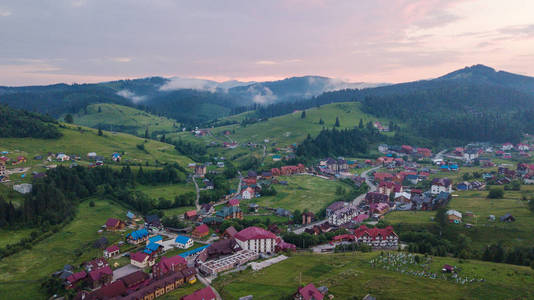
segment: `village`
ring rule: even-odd
[[[511,145],[507,143],[500,145],[474,144],[442,151],[436,154],[425,148],[379,145],[378,150],[382,155],[375,159],[363,159],[325,158],[310,166],[302,164],[286,165],[258,171],[248,170],[245,175],[240,175],[237,189],[217,202],[198,204],[198,209],[189,210],[177,217],[187,224],[186,228],[165,227],[157,215],[140,216],[133,211],[107,220],[96,232],[118,232],[122,238],[111,241],[103,237],[94,242],[94,246],[102,250],[102,255],[77,266],[67,265],[52,275],[60,279],[66,289],[74,291],[75,299],[153,299],[200,281],[206,286],[181,299],[220,299],[219,295],[209,284],[219,276],[250,268],[257,271],[291,258],[291,253],[302,251],[329,253],[344,251],[354,245],[380,251],[395,251],[370,261],[373,268],[380,267],[413,276],[425,276],[433,279],[454,280],[459,284],[484,280],[459,277],[450,265],[443,265],[443,274],[429,273],[400,267],[408,262],[417,265],[412,254],[392,254],[407,247],[391,225],[383,225],[389,213],[396,212],[433,211],[446,207],[457,192],[486,190],[489,185],[513,189],[518,185],[534,184],[534,164],[520,162],[529,156],[530,146],[526,144]],[[364,191],[349,201],[334,201],[327,205],[322,214],[305,211],[296,219],[293,212],[283,207],[269,207],[262,204],[262,199],[273,187],[288,185],[287,178],[307,176],[326,181],[348,181],[357,189],[364,187]],[[283,218],[286,222],[263,223],[238,230],[232,226],[224,226],[230,221],[242,221],[246,215],[257,215],[259,211]],[[29,159],[20,155],[10,159],[8,151],[3,151],[0,160],[0,177],[5,184],[10,183],[9,176]],[[295,291],[293,299],[313,299],[334,298],[326,286],[316,286],[311,282]],[[70,168],[79,166],[80,155],[50,154],[32,158],[47,161],[46,170],[66,162]],[[116,163],[121,162],[121,154],[114,152],[107,159],[90,151],[83,160],[87,168],[102,167],[105,161]],[[477,225],[465,221],[466,216],[472,221],[473,212],[448,209],[445,214],[449,223],[470,228]],[[207,178],[209,164],[189,164],[193,179],[201,181],[205,190],[213,189],[213,184]],[[328,236],[326,243],[310,245],[300,244],[297,235]],[[513,214],[495,215],[482,216],[493,222],[515,222]],[[12,185],[13,190],[23,194],[31,193],[31,183],[21,183]],[[46,172],[33,172],[33,179],[45,177]],[[280,161],[280,157],[273,154],[272,161]],[[215,167],[224,169],[224,163],[220,162]],[[251,294],[240,299],[253,299]],[[290,232],[291,240],[283,240]]]

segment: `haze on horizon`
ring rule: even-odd
[[[89,82],[156,76],[212,79],[219,81],[234,79],[245,81],[271,80],[294,76],[319,75],[357,82],[401,82],[436,77],[465,66],[481,63],[498,69],[526,75],[534,75],[534,1],[522,0],[373,0],[355,1],[351,0],[215,1],[46,0],[42,1],[16,0],[0,0],[0,84],[13,86],[58,83]]]

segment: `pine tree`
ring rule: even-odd
[[[358,127],[359,129],[363,129],[364,128],[363,119],[360,118],[359,124]]]
[[[148,139],[149,135],[148,127],[147,129],[146,127],[144,138],[147,139]]]
[[[166,137],[164,133],[161,137],[160,141],[165,143],[166,141]]]
[[[64,119],[66,123],[70,123],[69,124],[73,123],[73,116],[71,114],[67,114]]]
[[[100,127],[98,129],[98,136],[103,136],[103,133]]]
[[[324,120],[321,118],[320,117],[319,124],[322,125],[324,124]]]
[[[306,110],[303,110],[301,114],[301,119],[305,119],[306,117]]]
[[[102,106],[98,106],[98,113],[101,113],[102,112],[101,107]]]
[[[336,117],[335,125],[333,126],[337,127],[340,127],[340,124],[339,117]]]

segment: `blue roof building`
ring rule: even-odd
[[[150,237],[149,240],[150,243],[157,243],[162,241],[163,240],[162,236],[158,235],[156,236]]]
[[[134,215],[131,211],[128,211],[126,215],[129,219],[133,219],[135,217],[135,213]]]
[[[127,235],[127,238],[129,238],[133,240],[137,240],[142,239],[148,236],[149,235],[147,230],[144,228],[139,230],[138,230],[131,233]]]
[[[151,254],[156,251],[161,247],[163,247],[162,245],[155,243],[149,243],[146,247],[144,251],[142,251],[148,254]]]

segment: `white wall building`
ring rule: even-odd
[[[271,232],[261,228],[252,226],[254,227],[249,227],[237,233],[234,237],[236,241],[242,249],[253,251],[257,253],[274,253],[277,242],[276,241],[277,237]]]

